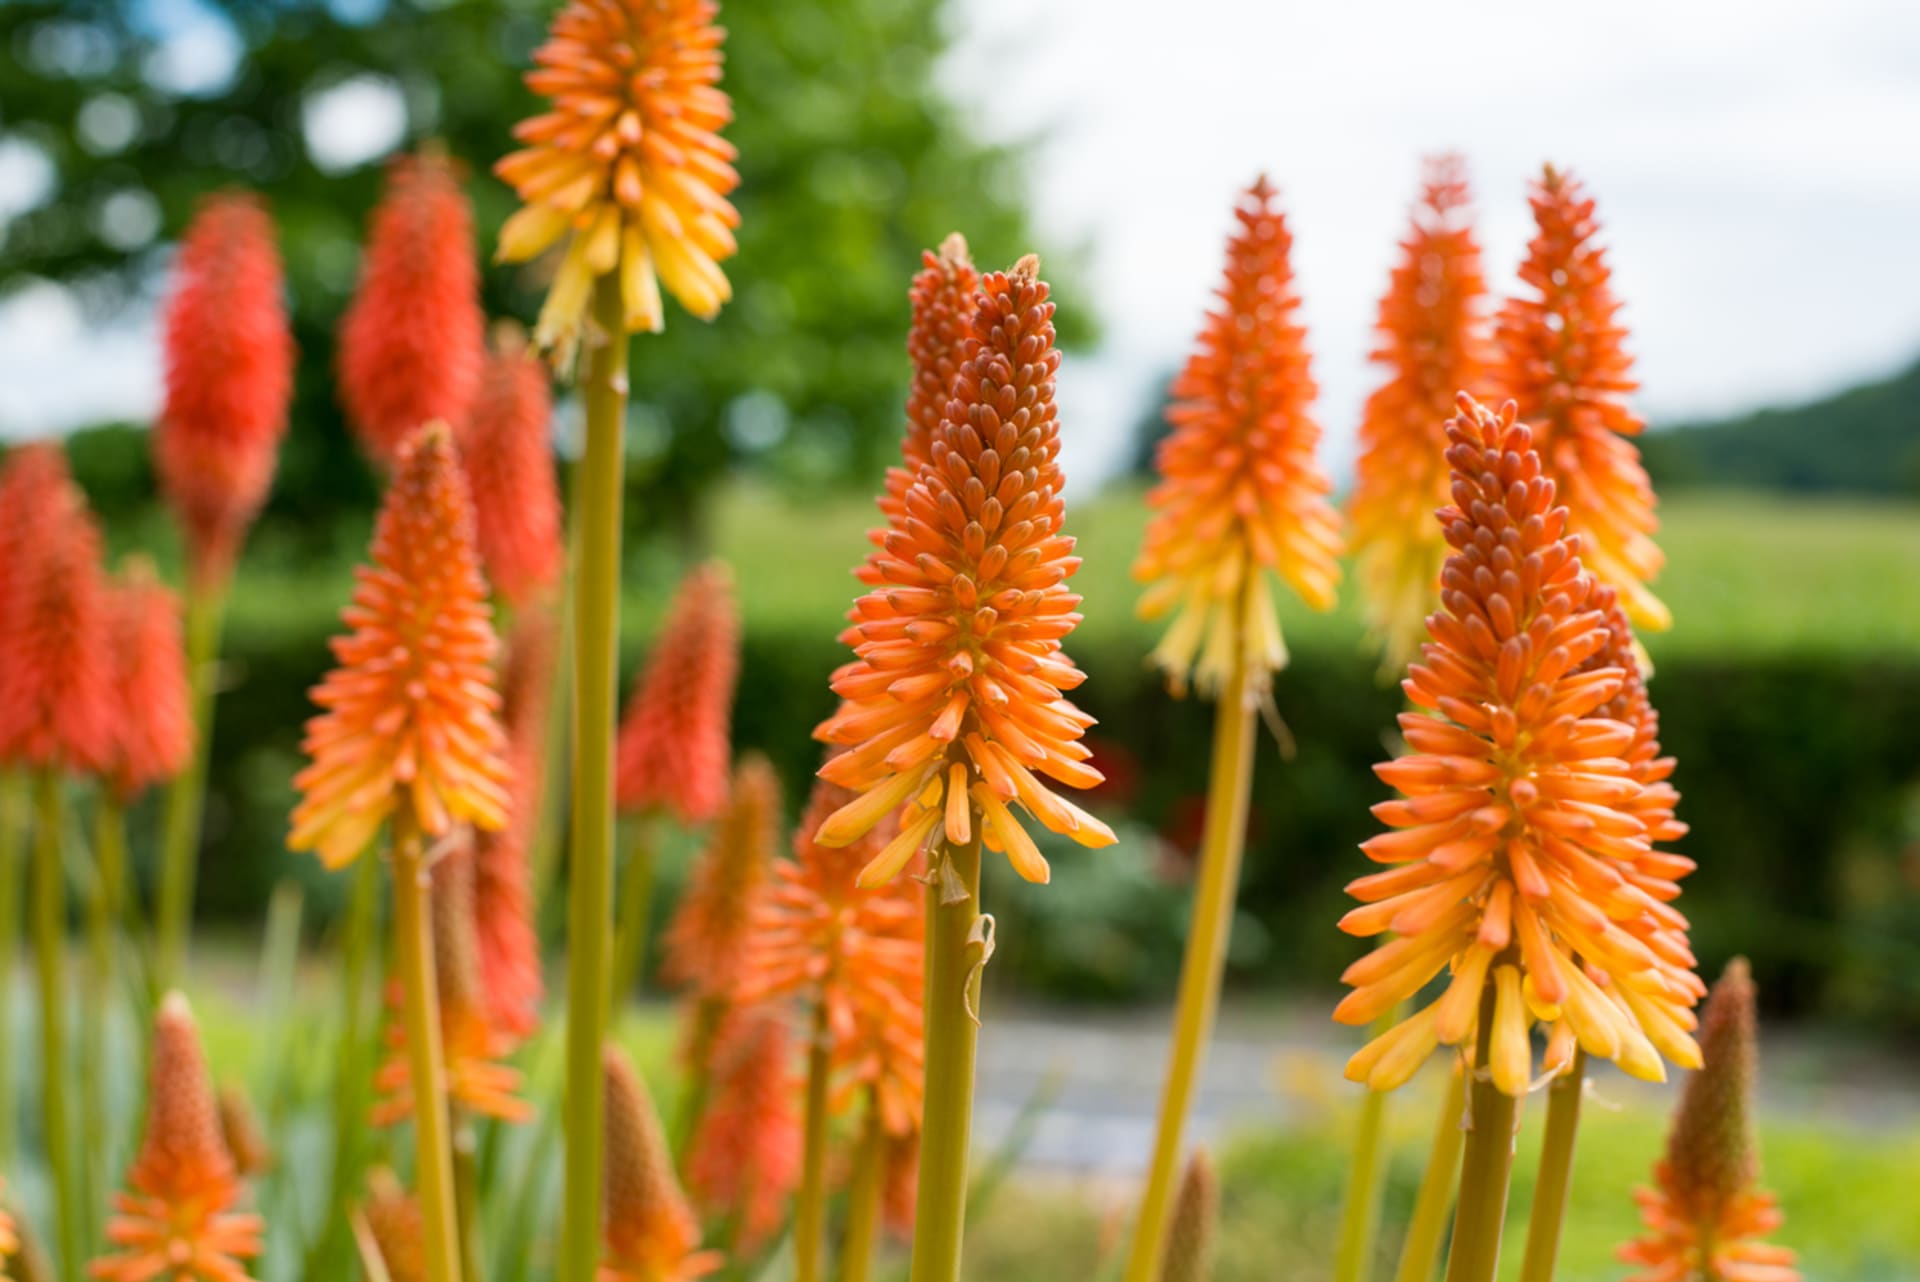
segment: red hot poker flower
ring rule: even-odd
[[[725,800],[731,751],[730,722],[739,662],[739,623],[730,570],[722,562],[711,562],[689,572],[677,591],[657,641],[624,714],[616,749],[616,802],[624,813],[665,806],[684,825],[711,820]]]
[[[294,811],[290,847],[316,851],[329,867],[341,867],[361,854],[388,815],[405,805],[422,832],[441,837],[457,822],[497,830],[506,820],[510,796],[492,665],[497,647],[474,543],[471,503],[448,428],[431,423],[404,443],[374,532],[371,566],[361,568],[352,603],[342,615],[352,632],[332,642],[338,664],[312,695],[324,711],[309,722],[303,746],[311,762],[294,780],[303,797]]]
[[[185,532],[193,577],[201,586],[224,582],[250,523],[267,497],[292,394],[294,351],[284,299],[281,265],[269,216],[257,197],[231,192],[205,199],[187,230],[176,259],[174,291],[165,312],[166,401],[151,440],[160,487]]]
[[[658,1116],[647,1090],[624,1056],[609,1044],[604,1053],[603,1235],[605,1252],[600,1271],[600,1282],[691,1282],[716,1270],[722,1262],[718,1253],[699,1251],[700,1226],[677,1179]]]
[[[194,736],[179,602],[159,580],[150,561],[135,557],[109,595],[115,695],[115,745],[110,776],[112,788],[124,804],[150,785],[172,778],[185,766],[193,747]]]
[[[774,769],[764,757],[750,753],[736,770],[731,795],[664,936],[663,979],[687,986],[702,997],[732,1003],[746,972],[744,959],[752,925],[754,904],[771,865],[781,813],[780,784]]]
[[[458,437],[474,500],[478,541],[490,581],[505,600],[519,606],[555,586],[563,563],[560,507],[550,435],[552,408],[546,369],[525,347],[524,337],[516,328],[501,326],[483,368],[469,417]]]
[[[848,845],[907,802],[915,802],[897,837],[861,872],[863,884],[878,884],[898,874],[940,832],[952,843],[971,841],[977,813],[987,846],[1006,852],[1016,870],[1031,882],[1049,879],[1047,863],[1011,808],[1016,803],[1049,828],[1093,848],[1113,843],[1111,829],[1053,791],[1036,773],[1081,789],[1101,782],[1080,739],[1091,720],[1063,696],[1085,679],[1066,659],[1060,642],[1079,621],[1077,597],[1064,584],[1078,566],[1063,524],[1055,382],[1058,365],[1047,286],[1030,256],[1007,272],[982,278],[972,332],[929,457],[871,562],[880,584],[856,603],[847,637],[857,657],[833,678],[844,705],[815,734],[850,750],[829,760],[820,776],[861,794],[823,823],[815,839],[828,846]]]
[[[802,1128],[794,1068],[794,1037],[783,1016],[775,1009],[765,1006],[735,1014],[714,1051],[712,1096],[695,1133],[687,1161],[688,1182],[702,1205],[739,1216],[743,1251],[755,1252],[783,1225],[789,1198],[799,1181],[802,1155]]]
[[[436,420],[464,424],[480,379],[484,329],[471,212],[450,161],[442,155],[427,153],[395,159],[388,171],[386,189],[372,216],[359,287],[341,323],[338,354],[342,400],[363,448],[377,462],[390,467],[402,442],[422,424]]]

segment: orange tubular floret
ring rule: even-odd
[[[109,781],[115,795],[124,805],[150,786],[172,778],[184,767],[192,751],[194,737],[180,609],[177,599],[158,579],[151,562],[136,557],[109,594],[115,697],[115,744]]]
[[[682,824],[702,823],[717,815],[726,798],[731,748],[730,723],[739,663],[739,621],[731,571],[723,562],[711,562],[689,571],[676,592],[666,620],[625,710],[616,747],[615,788],[617,805],[623,813],[665,807]]]
[[[652,1099],[638,1076],[620,1052],[610,1045],[604,1050],[603,1245],[600,1282],[689,1282],[715,1271],[723,1261],[717,1252],[699,1251],[700,1227],[680,1185]]]
[[[342,867],[361,854],[387,817],[403,805],[421,832],[438,838],[460,823],[495,831],[506,823],[510,799],[493,666],[497,645],[475,547],[471,504],[450,433],[444,424],[430,424],[403,444],[374,533],[370,566],[360,568],[352,603],[342,614],[352,631],[332,643],[338,665],[312,693],[323,714],[309,720],[303,747],[311,762],[294,780],[303,797],[294,812],[290,848],[316,851],[328,867]]]
[[[528,87],[551,100],[553,110],[519,124],[514,134],[527,147],[500,160],[495,173],[515,188],[524,205],[501,229],[497,256],[506,262],[528,261],[563,241],[566,247],[536,329],[536,343],[570,366],[596,279],[616,276],[628,332],[662,329],[661,285],[701,319],[712,319],[731,297],[731,287],[719,264],[735,252],[739,215],[726,197],[739,183],[733,146],[718,135],[733,116],[729,97],[719,89],[724,31],[715,24],[715,0],[573,0],[554,18],[551,39],[533,54],[538,68],[527,75]]]
[[[849,635],[856,657],[832,682],[843,706],[815,734],[850,750],[828,761],[820,776],[860,794],[822,823],[814,839],[827,846],[846,846],[911,800],[899,834],[860,874],[863,885],[890,880],[940,834],[955,840],[949,809],[980,816],[987,845],[1005,851],[1023,878],[1045,882],[1048,867],[1008,805],[1015,802],[1049,828],[1093,848],[1114,842],[1110,828],[1053,792],[1034,772],[1081,788],[1100,782],[1079,739],[1091,721],[1062,695],[1084,678],[1065,658],[1060,643],[1078,622],[1078,599],[1064,584],[1079,564],[1064,534],[1054,386],[1058,364],[1047,288],[1031,256],[1007,272],[983,277],[970,339],[928,457],[869,563],[879,585],[855,603]],[[949,790],[967,794],[949,807]]]
[[[1133,573],[1148,588],[1139,605],[1143,618],[1175,617],[1153,657],[1177,693],[1192,679],[1203,694],[1218,694],[1242,659],[1261,683],[1288,661],[1265,571],[1276,573],[1316,611],[1332,607],[1339,575],[1339,517],[1326,498],[1332,486],[1314,459],[1322,430],[1308,412],[1315,393],[1290,261],[1292,238],[1264,176],[1243,196],[1234,213],[1239,225],[1229,240],[1219,309],[1208,314],[1195,351],[1172,387],[1171,431],[1158,448],[1155,462],[1162,480],[1147,497],[1155,513]]]
[[[1634,758],[1637,743],[1651,742],[1652,721],[1633,661],[1630,633],[1614,631],[1614,600],[1583,567],[1554,488],[1510,402],[1495,416],[1462,392],[1458,416],[1446,423],[1453,504],[1439,513],[1452,553],[1441,575],[1441,609],[1427,620],[1430,638],[1402,686],[1417,710],[1399,719],[1410,753],[1376,771],[1407,798],[1375,808],[1392,830],[1362,847],[1383,868],[1348,887],[1361,904],[1340,923],[1352,935],[1396,937],[1350,967],[1343,979],[1354,989],[1335,1012],[1341,1022],[1364,1025],[1413,996],[1444,969],[1452,972],[1441,997],[1366,1046],[1348,1064],[1348,1076],[1384,1091],[1405,1082],[1437,1044],[1459,1045],[1474,1033],[1483,990],[1496,990],[1489,1065],[1499,1090],[1521,1095],[1533,1076],[1527,1034],[1535,1020],[1557,1026],[1589,1053],[1644,1078],[1663,1078],[1662,1058],[1695,1068],[1700,1051],[1690,1036],[1699,989],[1685,947],[1685,921],[1647,886],[1647,873],[1675,857],[1655,854],[1653,842],[1673,835],[1670,791],[1648,797],[1653,766]]]
[[[1421,195],[1379,311],[1372,360],[1387,371],[1387,380],[1368,397],[1360,430],[1361,451],[1348,512],[1368,624],[1382,645],[1388,670],[1402,670],[1424,636],[1424,618],[1433,607],[1448,546],[1432,514],[1448,502],[1450,480],[1441,425],[1450,415],[1457,390],[1478,388],[1491,355],[1483,310],[1487,289],[1475,234],[1463,161],[1451,154],[1428,160]]]
[[[489,580],[506,602],[522,607],[555,587],[564,561],[561,512],[551,441],[552,407],[546,368],[526,348],[522,331],[502,324],[484,364],[469,416],[459,436],[461,454],[473,493],[477,537]]]
[[[1572,513],[1572,530],[1582,537],[1582,557],[1596,577],[1615,586],[1635,624],[1661,631],[1671,623],[1669,610],[1645,585],[1661,571],[1665,557],[1652,538],[1658,526],[1653,489],[1632,439],[1645,425],[1623,399],[1636,388],[1604,250],[1594,242],[1599,230],[1592,200],[1572,176],[1548,166],[1530,194],[1537,230],[1519,274],[1533,294],[1507,300],[1496,320],[1498,363],[1489,381],[1518,402],[1519,417],[1533,427],[1544,467]]]
[[[802,1156],[802,1121],[797,1104],[802,1092],[794,1070],[795,1040],[783,1014],[772,1007],[740,1011],[730,1018],[714,1052],[710,1103],[702,1113],[686,1159],[689,1186],[702,1206],[738,1219],[741,1252],[756,1253],[782,1226],[791,1194],[799,1181]]]

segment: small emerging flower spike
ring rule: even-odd
[[[1369,1024],[1450,968],[1442,996],[1370,1043],[1348,1062],[1348,1077],[1385,1091],[1404,1083],[1438,1044],[1458,1045],[1474,1034],[1483,991],[1494,991],[1489,1067],[1500,1092],[1523,1095],[1533,1075],[1528,1033],[1535,1020],[1555,1026],[1591,1054],[1646,1079],[1663,1079],[1662,1056],[1686,1068],[1701,1062],[1691,1034],[1699,991],[1670,880],[1691,865],[1654,851],[1654,841],[1671,835],[1671,790],[1648,799],[1649,778],[1661,768],[1628,759],[1652,723],[1638,711],[1630,638],[1611,627],[1614,601],[1582,566],[1554,488],[1510,402],[1495,416],[1461,393],[1458,415],[1447,423],[1453,504],[1439,514],[1452,552],[1441,575],[1441,609],[1427,621],[1431,639],[1402,686],[1416,710],[1399,718],[1410,754],[1375,770],[1405,798],[1374,807],[1392,831],[1363,844],[1369,858],[1388,867],[1347,887],[1362,904],[1341,920],[1342,930],[1367,938],[1391,931],[1397,937],[1350,967],[1343,978],[1354,989],[1335,1011],[1342,1023]]]
[[[303,797],[294,811],[290,848],[315,851],[330,868],[356,859],[395,808],[406,806],[422,832],[438,838],[461,822],[496,831],[508,818],[508,777],[493,666],[497,646],[475,548],[471,502],[450,433],[444,424],[429,424],[403,444],[375,530],[370,565],[360,569],[352,603],[342,614],[351,631],[332,643],[338,665],[312,693],[323,713],[309,721],[303,747],[311,762],[294,780]]]
[[[263,1225],[258,1216],[232,1210],[242,1191],[235,1167],[222,1139],[218,1107],[194,1020],[184,998],[173,992],[164,999],[155,1020],[146,1126],[142,1145],[127,1174],[128,1190],[115,1197],[116,1212],[105,1229],[111,1251],[90,1266],[90,1276],[105,1282],[245,1282],[250,1277],[245,1262],[261,1254]]]
[[[799,1110],[794,1038],[784,1016],[774,1008],[764,1006],[739,1012],[728,1024],[715,1050],[711,1100],[701,1115],[687,1159],[688,1184],[701,1204],[739,1217],[742,1250],[753,1254],[783,1226],[790,1197],[799,1182],[802,1156],[802,1124]]]
[[[391,1170],[380,1166],[369,1174],[369,1193],[361,1211],[371,1242],[362,1245],[373,1248],[387,1272],[389,1282],[427,1282],[427,1268],[422,1247],[425,1230],[418,1202],[407,1193]]]
[[[546,369],[528,350],[518,327],[501,325],[484,365],[471,411],[458,437],[474,500],[477,538],[490,582],[507,602],[519,606],[554,588],[564,561],[561,511],[551,439],[552,406]]]
[[[271,221],[261,201],[247,194],[227,193],[203,201],[181,243],[175,266],[175,285],[164,316],[165,400],[151,443],[161,489],[185,533],[192,577],[202,587],[224,583],[249,525],[269,493],[292,394],[295,352],[283,295],[282,271]]]
[[[1489,381],[1518,402],[1519,418],[1533,427],[1546,474],[1556,481],[1582,542],[1581,556],[1597,578],[1618,588],[1630,616],[1639,626],[1663,631],[1671,622],[1669,610],[1645,585],[1664,565],[1664,555],[1652,538],[1657,526],[1653,489],[1632,439],[1645,425],[1623,399],[1636,388],[1604,250],[1594,242],[1599,230],[1594,203],[1573,176],[1549,166],[1530,194],[1537,230],[1519,274],[1533,294],[1507,300],[1495,323],[1499,362]]]
[[[150,561],[135,557],[109,593],[114,691],[115,744],[109,778],[112,790],[124,804],[152,785],[172,778],[187,764],[194,740],[180,608],[176,597],[160,582]]]
[[[735,149],[718,134],[733,116],[730,101],[720,87],[724,30],[715,24],[715,0],[571,0],[555,18],[550,40],[533,54],[539,67],[527,75],[528,87],[552,100],[552,110],[519,124],[514,136],[527,146],[498,162],[497,175],[514,187],[524,206],[501,229],[497,257],[507,262],[527,262],[559,243],[565,248],[536,329],[536,343],[570,367],[596,279],[616,275],[628,332],[662,329],[661,284],[694,315],[710,320],[731,297],[731,287],[719,263],[734,255],[739,215],[725,197],[739,184]]]
[[[484,326],[471,211],[449,158],[429,152],[395,160],[388,171],[385,191],[372,216],[359,287],[341,322],[338,355],[342,401],[364,451],[383,467],[391,467],[401,443],[422,424],[435,420],[464,425],[480,380]]]
[[[1219,1181],[1212,1162],[1203,1148],[1195,1152],[1185,1169],[1176,1199],[1158,1282],[1209,1282],[1212,1276],[1212,1257],[1218,1222],[1220,1196]]]
[[[609,1045],[603,1053],[604,1101],[603,1257],[600,1282],[690,1282],[717,1270],[722,1262],[718,1253],[699,1251],[700,1227],[675,1174],[674,1167],[653,1102],[637,1074],[619,1051]]]
[[[623,813],[664,806],[682,824],[693,825],[715,817],[725,800],[731,750],[730,723],[739,663],[739,622],[731,572],[723,562],[710,562],[689,572],[678,588],[667,617],[623,717],[616,748],[616,803]]]
[[[1458,390],[1478,391],[1491,356],[1484,305],[1487,293],[1463,161],[1448,154],[1427,161],[1422,191],[1380,307],[1372,360],[1387,371],[1386,381],[1367,399],[1360,431],[1361,448],[1349,510],[1351,537],[1369,626],[1384,648],[1387,669],[1402,671],[1424,637],[1424,619],[1434,606],[1447,545],[1433,513],[1448,502],[1450,481],[1443,428]]]
[[[688,987],[703,997],[732,1002],[745,972],[744,958],[753,921],[754,902],[767,877],[772,862],[781,814],[780,785],[774,769],[765,758],[755,754],[745,757],[736,772],[726,807],[695,867],[664,938],[663,979]]]
[[[1735,958],[1714,988],[1706,1009],[1701,1036],[1704,1066],[1689,1078],[1670,1132],[1665,1159],[1655,1167],[1656,1187],[1636,1192],[1647,1233],[1619,1250],[1620,1259],[1641,1268],[1632,1282],[1797,1282],[1793,1251],[1762,1241],[1783,1222],[1774,1197],[1758,1188],[1759,1160],[1752,1113],[1757,1063],[1754,989],[1745,960]]]
[[[1080,737],[1092,721],[1063,696],[1085,679],[1065,657],[1061,642],[1079,622],[1078,598],[1064,584],[1080,563],[1064,533],[1055,384],[1058,362],[1047,286],[1030,256],[1007,272],[983,276],[971,336],[928,456],[870,563],[878,584],[855,604],[846,638],[857,656],[832,681],[843,707],[816,731],[817,738],[849,748],[822,767],[821,776],[860,795],[822,823],[815,840],[826,846],[846,846],[911,801],[897,837],[861,871],[862,885],[889,881],[932,841],[969,842],[977,815],[988,847],[1004,851],[1024,879],[1044,883],[1048,864],[1012,809],[1016,803],[1050,829],[1093,848],[1116,840],[1107,826],[1054,792],[1039,776],[1084,789],[1102,782]]]
[[[1317,389],[1312,380],[1290,258],[1292,239],[1271,187],[1263,177],[1238,201],[1218,310],[1208,313],[1193,355],[1171,387],[1170,431],[1157,450],[1156,463],[1161,479],[1147,499],[1154,512],[1133,575],[1148,586],[1139,606],[1143,618],[1174,617],[1153,658],[1179,693],[1190,680],[1209,697],[1223,689],[1242,655],[1262,683],[1288,659],[1265,572],[1276,572],[1316,611],[1332,607],[1339,574],[1339,516],[1327,500],[1331,485],[1314,458],[1322,432],[1309,410]]]

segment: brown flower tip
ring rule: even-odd
[[[115,742],[110,777],[111,787],[124,804],[153,784],[173,778],[186,764],[193,750],[194,732],[179,601],[159,580],[150,560],[134,557],[108,595],[115,699]]]
[[[716,560],[690,571],[678,588],[657,641],[624,714],[616,750],[616,802],[624,813],[664,806],[683,824],[702,823],[717,814],[726,796],[728,767],[731,757],[730,723],[739,663],[739,620],[731,569]]]
[[[794,1067],[794,1039],[785,1017],[776,1009],[764,1006],[739,1012],[729,1020],[715,1050],[711,1101],[701,1117],[686,1163],[690,1188],[703,1206],[739,1217],[743,1251],[751,1253],[766,1244],[783,1224],[789,1198],[799,1179],[802,1154],[802,1122],[796,1103],[799,1094]]]
[[[528,350],[518,329],[502,327],[483,367],[471,411],[459,435],[462,456],[473,493],[478,540],[489,579],[505,600],[519,607],[555,587],[564,561],[561,512],[551,441],[552,406],[546,369]]]
[[[722,1263],[717,1253],[698,1251],[700,1228],[678,1180],[653,1101],[640,1079],[619,1049],[609,1044],[603,1052],[604,1089],[603,1282],[688,1282],[712,1272]]]
[[[1211,1160],[1204,1149],[1195,1152],[1186,1166],[1176,1196],[1159,1276],[1160,1282],[1206,1282],[1212,1275],[1212,1257],[1219,1213],[1220,1192],[1218,1178]]]
[[[323,713],[309,721],[303,746],[310,763],[294,780],[303,795],[293,814],[290,848],[316,851],[329,867],[344,866],[364,850],[387,817],[401,807],[423,833],[441,837],[460,821],[491,830],[505,824],[510,801],[493,668],[497,645],[475,547],[471,503],[449,430],[442,424],[428,424],[404,443],[376,526],[369,565],[361,569],[352,602],[343,616],[351,631],[332,643],[338,665],[312,693]]]
[[[663,977],[707,997],[731,1002],[740,984],[756,895],[766,880],[772,862],[781,815],[780,783],[772,766],[762,755],[750,754],[742,760],[734,776],[732,792],[664,937]]]

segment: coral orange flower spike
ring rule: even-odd
[[[524,262],[565,241],[565,250],[535,331],[539,347],[554,350],[562,368],[571,364],[596,278],[617,274],[628,332],[662,329],[661,284],[694,315],[711,320],[732,294],[719,263],[734,254],[739,216],[726,197],[738,184],[734,148],[718,134],[732,118],[731,103],[719,87],[724,31],[714,23],[718,5],[711,0],[573,0],[555,17],[550,41],[535,52],[528,86],[551,100],[553,110],[519,124],[514,135],[527,146],[498,162],[496,173],[514,187],[524,205],[500,230],[499,259]]]
[[[1594,242],[1599,230],[1593,201],[1571,175],[1549,166],[1530,194],[1537,230],[1519,274],[1533,294],[1507,300],[1495,323],[1499,362],[1489,381],[1518,402],[1520,419],[1534,428],[1544,468],[1573,514],[1573,531],[1582,536],[1582,559],[1599,579],[1616,586],[1635,624],[1658,630],[1670,626],[1669,610],[1645,585],[1664,565],[1664,556],[1651,537],[1657,528],[1652,487],[1632,438],[1645,424],[1624,402],[1635,387],[1604,250]]]
[[[1453,551],[1441,576],[1441,609],[1427,621],[1431,639],[1402,686],[1417,710],[1399,718],[1410,754],[1376,769],[1404,798],[1374,807],[1391,831],[1364,844],[1368,857],[1390,867],[1348,886],[1361,905],[1340,922],[1349,934],[1398,936],[1349,968],[1343,978],[1354,989],[1335,1011],[1342,1023],[1368,1024],[1450,968],[1444,994],[1364,1047],[1348,1064],[1348,1076],[1383,1091],[1405,1082],[1438,1044],[1458,1045],[1472,1035],[1484,989],[1495,993],[1489,1064],[1498,1090],[1518,1097],[1533,1077],[1528,1031],[1535,1019],[1560,1026],[1590,1054],[1647,1079],[1663,1078],[1662,1055],[1685,1068],[1699,1065],[1683,920],[1641,876],[1667,870],[1652,842],[1669,831],[1645,798],[1647,766],[1626,759],[1646,727],[1613,719],[1636,700],[1630,646],[1609,627],[1611,602],[1584,567],[1527,428],[1516,423],[1511,402],[1496,416],[1462,393],[1458,416],[1447,423],[1453,504],[1439,514]]]
[[[603,1050],[604,1110],[603,1258],[599,1282],[689,1282],[717,1270],[723,1261],[718,1253],[698,1251],[700,1226],[679,1184],[654,1105],[641,1080],[619,1051],[610,1045]]]
[[[527,350],[521,330],[505,324],[496,328],[494,345],[484,364],[471,411],[457,438],[473,494],[478,541],[490,582],[505,600],[519,607],[555,587],[564,561],[561,512],[551,440],[552,409],[546,368]]]
[[[230,192],[203,201],[183,237],[175,263],[175,284],[164,319],[165,401],[150,442],[161,489],[185,532],[191,570],[197,586],[219,585],[227,577],[246,530],[268,495],[292,394],[295,352],[283,296],[282,271],[270,218],[257,197]]]
[[[702,1205],[739,1216],[742,1249],[751,1253],[766,1244],[784,1223],[791,1194],[799,1182],[802,1153],[802,1129],[794,1067],[795,1040],[782,1013],[764,1006],[740,1012],[730,1019],[714,1053],[712,1095],[695,1132],[686,1163],[690,1187]]]
[[[1655,1167],[1656,1187],[1636,1192],[1647,1231],[1645,1236],[1621,1248],[1619,1259],[1641,1267],[1631,1282],[1687,1282],[1704,1277],[1720,1282],[1798,1282],[1793,1251],[1761,1241],[1784,1220],[1772,1195],[1758,1189],[1759,1161],[1752,1116],[1757,1060],[1754,990],[1745,960],[1735,958],[1711,993],[1701,1035],[1704,1067],[1689,1078],[1671,1129],[1665,1158]]]
[[[756,753],[744,757],[734,777],[732,793],[665,934],[662,974],[669,982],[685,985],[703,997],[731,1002],[746,972],[744,959],[753,919],[754,901],[770,870],[781,816],[780,784],[771,764]]]
[[[1372,360],[1387,370],[1387,380],[1368,397],[1360,430],[1361,449],[1349,511],[1351,535],[1369,626],[1382,643],[1388,670],[1402,670],[1425,635],[1424,620],[1437,599],[1438,578],[1448,547],[1433,513],[1448,502],[1450,482],[1442,428],[1459,390],[1479,391],[1491,353],[1484,306],[1487,293],[1463,161],[1448,154],[1427,161],[1421,196],[1379,309]]]
[[[1308,411],[1315,393],[1289,258],[1293,240],[1264,177],[1239,200],[1218,310],[1208,314],[1193,355],[1172,386],[1171,431],[1157,450],[1156,463],[1161,479],[1147,499],[1155,512],[1133,573],[1149,586],[1139,605],[1143,618],[1175,617],[1153,657],[1177,692],[1185,689],[1190,675],[1203,694],[1216,694],[1228,681],[1242,652],[1260,681],[1286,664],[1287,654],[1264,572],[1276,572],[1316,611],[1334,604],[1340,545],[1338,516],[1326,497],[1332,487],[1314,459],[1322,431]]]
[[[120,800],[127,803],[149,786],[176,776],[191,756],[194,739],[181,615],[177,599],[158,579],[151,561],[135,557],[109,595],[115,694],[115,745],[109,783]]]
[[[475,547],[471,504],[450,433],[444,424],[430,424],[403,443],[374,533],[370,566],[361,569],[352,602],[343,615],[352,632],[332,642],[338,665],[312,693],[323,712],[309,721],[303,746],[311,762],[294,780],[303,797],[294,811],[290,848],[315,851],[329,867],[342,867],[363,852],[385,819],[402,805],[428,836],[445,836],[457,822],[495,830],[506,822],[509,799],[493,667],[497,645]]]
[[[194,1020],[183,996],[172,992],[163,1000],[155,1021],[146,1127],[142,1146],[128,1172],[128,1191],[115,1196],[116,1212],[105,1229],[111,1252],[90,1266],[90,1276],[108,1282],[245,1282],[250,1277],[244,1262],[261,1254],[263,1224],[258,1216],[231,1210],[242,1194],[235,1167],[221,1137],[218,1107]]]
[[[832,681],[843,707],[815,733],[825,741],[850,748],[824,765],[820,776],[860,794],[821,824],[815,840],[830,846],[848,845],[910,800],[915,804],[896,837],[860,873],[863,885],[890,880],[939,834],[955,844],[971,840],[976,813],[988,846],[1003,851],[1028,881],[1047,881],[1048,865],[1012,808],[1016,803],[1050,829],[1091,848],[1113,844],[1111,829],[1053,791],[1039,776],[1084,789],[1102,781],[1080,739],[1092,721],[1062,694],[1085,680],[1060,647],[1080,618],[1065,580],[1079,567],[1063,523],[1055,381],[1058,364],[1047,288],[1030,256],[1009,271],[983,277],[971,337],[929,455],[871,563],[880,583],[856,603],[847,637],[857,656]]]
[[[341,394],[348,418],[368,456],[389,467],[403,440],[421,425],[434,420],[463,425],[480,381],[484,333],[471,211],[451,163],[444,155],[431,152],[398,158],[389,166],[385,192],[372,215],[359,287],[341,322],[338,355]]]
[[[723,562],[712,562],[690,570],[678,588],[661,632],[624,714],[617,743],[616,802],[623,813],[665,806],[684,825],[713,819],[725,801],[731,751],[730,722],[739,662],[739,622],[731,572]]]

